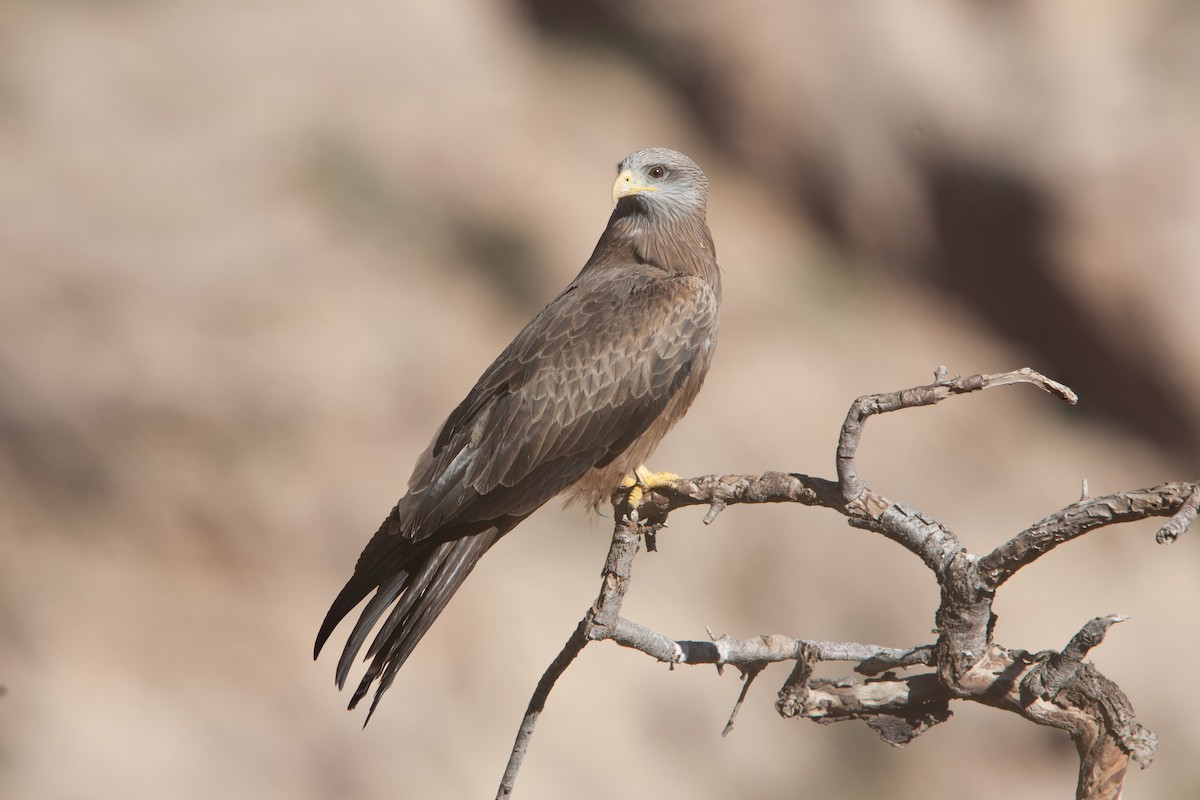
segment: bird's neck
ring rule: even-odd
[[[633,262],[648,265],[662,270],[670,275],[697,275],[716,288],[720,280],[712,237],[702,215],[683,215],[666,219],[657,218],[652,222],[644,213],[621,213],[624,209],[619,207],[613,214],[588,264],[592,265]]]

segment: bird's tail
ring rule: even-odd
[[[339,622],[372,591],[376,590],[356,621],[337,665],[336,684],[343,688],[354,660],[388,607],[394,604],[364,655],[371,662],[348,703],[352,710],[378,680],[378,684],[367,718],[368,722],[384,692],[391,686],[396,674],[483,554],[520,520],[507,518],[461,526],[415,541],[399,533],[395,508],[360,556],[353,575],[332,604],[317,635],[314,650],[315,659]]]

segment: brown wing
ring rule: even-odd
[[[622,452],[653,423],[700,362],[706,369],[716,327],[717,302],[710,288],[697,277],[657,279],[638,273],[571,286],[524,329],[481,378],[467,398],[452,413],[414,472],[409,493],[401,503],[402,533],[417,540],[450,524],[488,519],[503,514],[523,517],[576,482],[588,469],[607,463]]]
[[[379,678],[375,704],[407,657],[483,553],[531,512],[581,479],[590,469],[611,463],[654,423],[688,380],[697,381],[708,366],[717,324],[717,298],[708,284],[695,276],[668,277],[660,271],[624,265],[622,269],[586,271],[522,330],[451,414],[414,470],[409,490],[362,553],[351,578],[330,609],[317,637],[317,653],[338,622],[375,588],[379,590],[363,610],[338,663],[338,685],[343,685],[355,656],[387,608],[395,603],[367,653],[374,658],[352,699],[351,708]]]

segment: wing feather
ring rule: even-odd
[[[653,281],[622,276],[602,285],[572,287],[538,315],[484,375],[441,430],[433,448],[418,465],[410,485],[409,534],[418,538],[440,528],[447,520],[475,521],[496,513],[526,514],[577,481],[587,470],[623,451],[661,415],[681,382],[710,343],[704,340],[716,320],[717,299],[709,286],[692,276]],[[556,466],[552,475],[538,468],[550,462]]]

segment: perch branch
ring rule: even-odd
[[[753,681],[771,662],[796,662],[775,703],[780,714],[823,722],[862,719],[887,742],[900,747],[950,716],[950,700],[969,700],[1016,713],[1034,722],[1068,731],[1081,754],[1077,799],[1116,800],[1130,759],[1144,768],[1151,760],[1157,739],[1138,724],[1125,693],[1084,659],[1120,616],[1093,618],[1061,651],[1033,654],[994,643],[992,604],[997,589],[1014,573],[1056,546],[1099,527],[1157,516],[1170,518],[1159,531],[1158,541],[1173,541],[1191,525],[1200,509],[1200,484],[1190,481],[1081,500],[1038,522],[982,558],[967,551],[953,532],[928,515],[874,493],[860,476],[855,461],[866,419],[872,415],[937,403],[951,395],[1028,382],[1072,404],[1077,400],[1072,390],[1027,368],[1006,373],[951,378],[939,367],[932,385],[861,397],[852,404],[838,440],[836,481],[796,473],[768,472],[761,475],[709,475],[682,480],[646,494],[637,509],[625,509],[614,499],[617,523],[597,598],[539,683],[521,725],[497,798],[509,797],[536,722],[557,679],[588,642],[605,638],[669,664],[735,666],[746,679],[725,729],[728,733]],[[827,508],[843,515],[852,526],[880,533],[920,557],[937,578],[942,596],[935,614],[937,641],[904,649],[854,643],[805,641],[776,633],[743,640],[711,635],[708,641],[676,640],[619,615],[641,534],[649,547],[671,511],[690,506],[707,506],[706,525],[729,506],[748,503],[792,503]],[[846,661],[868,679],[813,679],[813,666],[820,661]],[[899,676],[894,670],[928,666],[934,670]]]

